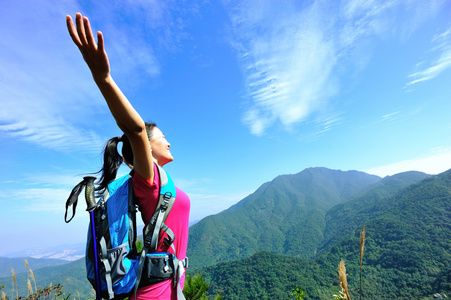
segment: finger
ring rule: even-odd
[[[87,41],[89,45],[95,47],[93,48],[97,48],[92,31],[89,21],[90,20],[86,17],[84,17],[83,20],[84,29],[86,36]]]
[[[98,50],[104,52],[105,52],[104,47],[104,41],[102,32],[98,31],[97,34],[98,45],[96,46],[98,46]]]
[[[86,39],[86,35],[84,29],[82,14],[78,13],[76,15],[76,22],[77,32],[82,45],[84,45],[88,44],[87,40]]]
[[[66,22],[69,33],[74,43],[79,47],[81,46],[81,42],[76,31],[74,24],[71,17],[68,14],[66,17]]]

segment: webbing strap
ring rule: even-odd
[[[186,300],[183,294],[182,289],[180,283],[181,278],[184,272],[185,272],[184,265],[183,261],[182,261],[178,259],[174,256],[173,258],[174,268],[175,268],[174,273],[174,287],[176,288],[177,292],[177,299],[180,300]]]
[[[152,235],[150,247],[151,247],[152,251],[154,251],[157,249],[157,245],[160,231],[163,222],[164,216],[166,210],[167,209],[162,207],[162,208],[159,209],[158,217],[157,217],[154,229]]]
[[[108,260],[107,252],[107,248],[106,244],[105,239],[103,236],[100,241],[101,257],[100,257],[105,269],[105,279],[107,286],[109,296],[109,300],[114,298],[113,286],[111,276],[111,267]]]
[[[143,266],[144,268],[144,262],[147,252],[146,248],[145,246],[141,253],[139,260],[139,262],[137,276],[134,287],[134,292],[135,298],[136,300],[136,293],[139,286],[140,281],[142,276]]]
[[[170,240],[173,241],[175,239],[175,235],[171,229],[165,224],[162,224],[161,229],[166,232]]]
[[[167,225],[163,224],[161,229],[166,232],[166,233],[168,237],[169,238],[165,238],[165,243],[169,249],[169,245],[173,251],[173,253],[176,253],[174,244],[173,244],[175,237],[174,233],[172,231]]]

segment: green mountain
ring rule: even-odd
[[[366,223],[367,229],[362,275],[364,299],[432,299],[433,293],[444,293],[449,295],[451,291],[451,170],[437,176],[433,176],[422,181],[411,185],[383,199],[382,203],[390,203],[390,207]],[[212,295],[222,291],[224,299],[293,299],[289,292],[297,285],[301,285],[308,295],[305,299],[331,299],[339,290],[337,271],[337,266],[342,257],[346,262],[351,299],[359,299],[359,230],[352,230],[350,234],[314,260],[309,260],[260,252],[249,258],[221,263],[198,270],[210,281],[210,291]]]
[[[207,217],[190,228],[188,251],[191,267],[196,268],[210,265],[223,261],[248,257],[260,251],[268,251],[273,253],[284,254],[304,258],[313,258],[322,241],[326,225],[325,216],[328,209],[356,195],[369,186],[380,180],[380,177],[356,171],[342,171],[323,168],[309,168],[297,174],[278,176],[271,182],[263,184],[257,191],[222,213]]]
[[[352,299],[359,299],[359,233],[364,224],[368,227],[363,264],[363,287],[364,299],[432,299],[432,293],[451,293],[451,170],[436,176],[415,172],[409,172],[383,178],[353,171],[345,172],[312,167],[294,175],[282,175],[263,185],[254,193],[222,213],[207,218],[191,227],[189,250],[190,264],[189,274],[201,273],[210,283],[210,294],[215,295],[222,290],[225,299],[293,299],[290,293],[295,286],[301,286],[309,295],[304,299],[331,299],[339,290],[337,266],[341,258],[345,259]],[[85,276],[84,259],[61,266],[33,270],[39,287],[46,287],[50,282],[63,284],[65,292],[83,300],[93,296],[93,291]],[[0,285],[5,285],[5,293],[10,296],[12,278],[0,278]],[[26,290],[26,274],[18,274],[18,286]]]
[[[344,203],[339,204],[328,210],[325,217],[326,225],[324,233],[324,238],[319,249],[319,254],[327,250],[356,229],[362,224],[364,224],[368,221],[380,216],[384,213],[396,203],[398,199],[390,197],[395,195],[401,190],[428,177],[425,173],[411,171],[397,174],[392,176],[388,176],[366,188],[361,194]]]

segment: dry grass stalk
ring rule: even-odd
[[[360,234],[360,267],[362,267],[363,256],[364,250],[365,239],[366,231],[366,226],[364,226]]]
[[[31,283],[29,277],[29,268],[27,259],[24,260],[24,261],[27,271],[27,298],[30,294],[29,293],[31,289],[31,295],[33,294],[32,292]]]
[[[13,280],[15,285],[17,285],[17,282],[15,273],[13,268],[11,269]]]
[[[27,284],[27,296],[29,295],[33,295],[33,290],[30,279],[28,279]]]
[[[351,300],[348,289],[347,278],[345,263],[345,262],[342,258],[338,266],[338,272],[340,284],[341,288],[345,291],[346,296],[348,300]]]
[[[11,298],[13,299],[14,292],[14,288],[16,287],[16,291],[17,297],[18,299],[18,292],[17,281],[15,273],[13,268],[11,268],[12,275],[13,279],[12,288],[12,296]]]
[[[34,274],[32,270],[30,268],[29,273],[30,271],[30,276],[34,283],[34,286],[36,292],[37,290],[37,286]]]
[[[362,286],[362,265],[364,250],[365,240],[366,230],[366,226],[364,226],[360,234],[360,300],[362,300],[363,295]]]
[[[6,300],[6,295],[2,290],[2,300]]]

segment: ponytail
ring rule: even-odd
[[[103,166],[101,170],[96,174],[101,174],[96,188],[97,196],[101,196],[107,188],[108,184],[116,179],[117,171],[124,160],[129,164],[133,166],[134,160],[133,154],[130,142],[127,136],[124,133],[122,136],[111,138],[107,143],[105,147],[103,152],[104,156],[103,161]],[[150,141],[153,129],[157,125],[154,123],[145,123],[147,134]],[[117,149],[119,142],[122,142],[122,157],[119,153]]]
[[[103,151],[103,167],[99,172],[101,175],[99,179],[98,184],[96,188],[97,196],[101,196],[104,192],[110,182],[116,179],[117,172],[124,159],[128,162],[133,163],[133,155],[130,143],[128,139],[124,134],[122,136],[111,138],[107,143]],[[123,145],[122,150],[123,156],[120,155],[118,151],[118,143],[122,141]]]

